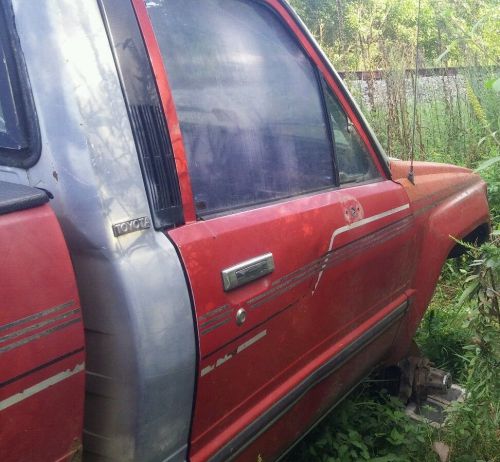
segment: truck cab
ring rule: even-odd
[[[389,160],[340,78],[291,7],[284,0],[147,0],[40,0],[35,8],[26,0],[1,0],[0,48],[5,58],[0,66],[0,180],[51,200],[38,207],[53,215],[53,227],[44,233],[69,250],[54,252],[44,264],[65,265],[56,282],[40,269],[39,276],[20,291],[76,291],[50,302],[32,301],[33,313],[72,299],[70,310],[82,307],[78,325],[85,333],[85,371],[75,372],[73,395],[83,397],[81,377],[85,374],[85,411],[61,403],[59,409],[71,416],[74,450],[57,454],[39,447],[41,461],[70,460],[78,455],[82,440],[84,461],[266,461],[278,458],[374,368],[396,363],[406,355],[419,322],[431,298],[442,266],[456,244],[451,237],[483,236],[489,221],[484,181],[467,169],[437,164],[417,163],[415,184],[406,179],[407,164]],[[12,461],[31,460],[23,445],[23,423],[19,420],[0,440],[0,454],[8,444],[18,449],[1,460]],[[15,295],[5,298],[2,272],[0,331],[25,315]],[[13,371],[13,358],[0,352],[0,369],[7,372],[6,381],[43,361],[34,355],[29,366]],[[39,428],[47,447],[63,424]],[[0,411],[0,433],[16,410],[14,405]],[[14,232],[0,217],[1,246]],[[27,397],[23,404],[36,407],[35,397]],[[44,259],[33,254],[32,269]]]

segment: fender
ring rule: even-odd
[[[476,236],[483,240],[488,234],[490,221],[485,182],[469,169],[450,165],[424,162],[415,162],[415,185],[405,178],[409,168],[409,162],[394,161],[390,162],[394,180],[404,186],[409,198],[418,233],[416,256],[416,265],[412,285],[416,290],[415,297],[397,339],[389,362],[396,362],[406,354],[414,334],[432,297],[444,263],[457,245],[456,240],[472,240]]]

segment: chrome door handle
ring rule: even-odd
[[[247,260],[231,267],[225,269],[221,272],[223,283],[224,291],[229,291],[262,277],[273,272],[275,267],[272,253],[268,253],[263,255]]]

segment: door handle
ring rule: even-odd
[[[272,253],[266,253],[266,254],[250,259],[225,269],[221,272],[223,283],[224,291],[229,291],[262,277],[273,272],[275,268],[274,261]]]

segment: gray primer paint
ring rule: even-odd
[[[190,300],[182,268],[174,248],[166,236],[151,229],[118,237],[113,237],[112,224],[150,215],[127,113],[109,44],[96,1],[85,0],[38,0],[35,5],[31,0],[13,0],[16,22],[28,69],[39,119],[42,141],[42,158],[28,173],[30,185],[50,190],[56,196],[51,203],[59,218],[72,255],[84,313],[87,345],[87,389],[84,442],[86,449],[85,460],[147,461],[185,460],[189,432],[195,376],[196,348]]]

